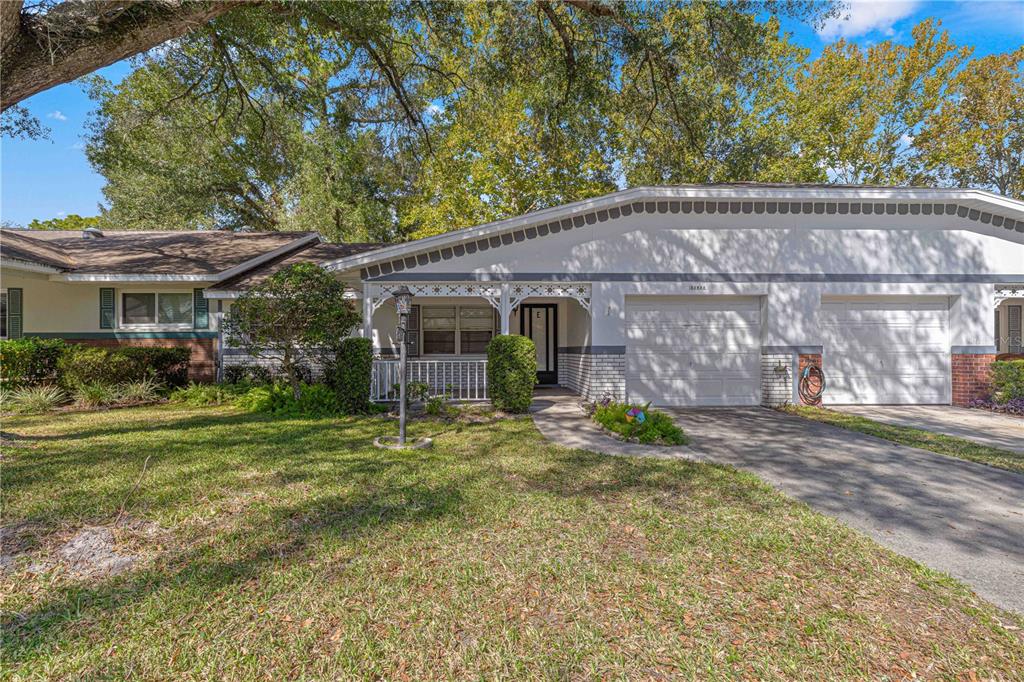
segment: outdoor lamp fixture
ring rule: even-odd
[[[398,447],[406,445],[406,422],[407,366],[407,348],[406,337],[408,321],[408,317],[411,311],[413,294],[406,285],[402,285],[391,292],[396,304],[396,309],[399,317],[398,338],[400,344],[399,355],[399,372],[400,376],[399,387],[399,428]]]

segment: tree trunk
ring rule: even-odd
[[[41,13],[22,13],[22,1],[0,0],[0,66],[3,76],[0,86],[0,111],[43,90],[75,79],[176,38],[252,0],[221,0],[214,2],[188,2],[184,0],[162,0],[158,2],[131,2],[108,3],[97,0],[60,3]]]
[[[295,400],[298,401],[301,397],[301,387],[297,375],[295,365],[292,359],[290,350],[285,349],[282,359],[282,365],[287,375],[289,383],[292,389]]]

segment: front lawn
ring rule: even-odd
[[[469,425],[416,422],[410,436],[434,435],[434,450],[398,453],[370,448],[371,437],[396,428],[382,418],[302,420],[244,414],[230,407],[198,408],[168,405],[106,412],[7,418],[3,429],[19,437],[2,451],[6,570],[2,575],[3,678],[311,679],[538,678],[831,679],[1010,679],[1024,669],[1024,621],[996,610],[954,581],[916,565],[772,490],[751,475],[716,466],[655,459],[617,458],[561,448],[544,441],[527,418]],[[55,560],[57,547],[87,526],[108,525],[121,516],[113,532],[117,553],[135,563],[118,577],[72,576]]]
[[[817,407],[788,405],[779,409],[805,418],[877,437],[896,443],[970,461],[986,464],[1017,472],[1024,472],[1024,455],[988,446],[965,439],[910,427],[888,424],[853,414]]]

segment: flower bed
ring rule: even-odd
[[[649,404],[641,406],[626,403],[608,402],[596,406],[593,417],[597,423],[623,440],[638,443],[671,446],[684,445],[688,443],[688,439],[682,429],[677,426],[668,414],[650,408]]]

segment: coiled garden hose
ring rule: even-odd
[[[800,397],[805,404],[817,404],[824,393],[826,386],[826,379],[823,371],[818,365],[808,365],[802,370],[798,388]]]

